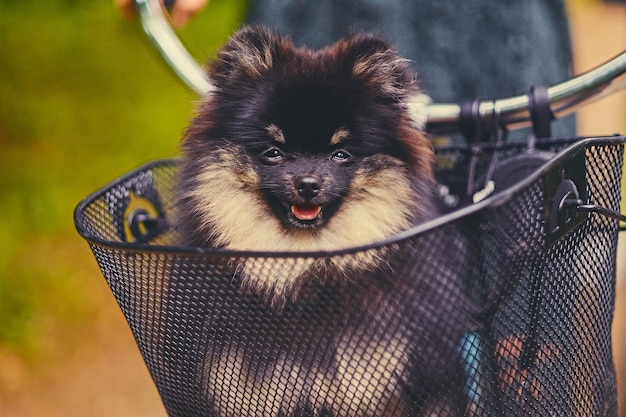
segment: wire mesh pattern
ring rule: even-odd
[[[159,161],[135,171],[84,200],[74,213],[78,230],[89,243],[103,273],[130,326],[169,415],[182,416],[616,416],[616,384],[611,354],[611,324],[613,312],[616,247],[619,223],[601,215],[560,213],[554,225],[554,185],[571,177],[583,201],[619,211],[624,138],[598,138],[575,143],[529,179],[490,198],[371,246],[320,254],[250,253],[176,247],[176,232],[170,226],[173,214],[172,195],[176,179],[176,161]],[[305,296],[274,305],[245,286],[241,278],[242,269],[255,274],[304,274]],[[338,280],[328,266],[347,257],[382,259],[378,268]],[[468,158],[454,157],[463,163],[439,172],[441,179],[461,178]],[[131,213],[143,215],[134,225]]]

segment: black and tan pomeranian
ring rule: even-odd
[[[184,137],[178,198],[179,229],[187,245],[265,252],[313,252],[338,250],[372,244],[437,216],[432,165],[434,155],[427,137],[413,127],[406,102],[416,91],[415,78],[406,61],[385,40],[369,35],[356,35],[319,51],[295,47],[292,42],[260,27],[246,27],[232,37],[209,66],[208,76],[216,88],[203,99]],[[241,291],[226,305],[247,310],[235,319],[212,319],[207,334],[221,334],[207,341],[207,356],[199,385],[210,409],[209,416],[344,416],[461,415],[465,413],[463,367],[458,347],[467,323],[460,306],[465,302],[459,268],[446,268],[464,253],[460,238],[449,231],[441,233],[441,245],[402,244],[324,257],[242,258],[236,268],[236,284]]]

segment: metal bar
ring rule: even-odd
[[[214,87],[207,79],[205,73],[197,62],[189,53],[180,41],[170,24],[161,1],[157,0],[135,0],[144,32],[169,66],[183,82],[199,95],[205,94],[211,91]]]
[[[595,205],[587,204],[579,204],[581,205],[576,205],[576,209],[583,212],[596,213],[606,216],[615,220],[618,220],[622,222],[626,222],[626,215],[616,211],[610,209]]]
[[[553,113],[558,118],[573,112],[581,106],[626,88],[626,51],[603,64],[587,72],[548,88],[548,93]],[[479,114],[486,123],[492,120],[497,108],[500,121],[511,129],[515,129],[531,125],[531,119],[528,94],[482,102],[479,106]],[[448,133],[458,131],[458,123],[460,111],[460,106],[454,103],[440,104],[435,103],[424,106],[425,116],[419,114],[420,120],[426,120],[426,131]]]

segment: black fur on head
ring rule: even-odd
[[[385,153],[404,161],[421,175],[430,174],[432,153],[427,142],[413,128],[405,106],[406,97],[416,93],[415,75],[407,63],[386,40],[367,34],[356,35],[319,51],[295,47],[290,40],[280,37],[263,27],[245,27],[232,37],[209,65],[208,76],[217,88],[200,108],[198,115],[187,133],[187,149],[196,145],[209,145],[223,139],[233,140],[249,148],[261,150],[267,143],[266,127],[272,124],[279,126],[287,139],[287,147],[315,152],[339,127],[346,127],[358,141],[358,151],[363,154]]]

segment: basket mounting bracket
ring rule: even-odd
[[[544,210],[544,216],[546,231],[546,243],[550,246],[566,234],[578,227],[588,219],[588,213],[577,209],[577,207],[569,203],[574,200],[579,201],[587,201],[587,188],[585,172],[585,152],[578,152],[558,165],[546,175],[545,189],[546,203]]]

